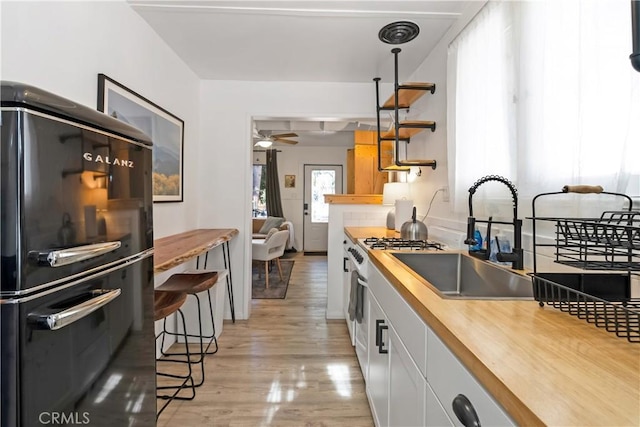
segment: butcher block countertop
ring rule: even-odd
[[[546,305],[542,309],[536,301],[460,300],[444,299],[431,289],[429,284],[406,268],[386,251],[369,250],[369,259],[395,287],[416,312],[447,345],[519,425],[582,426],[592,425],[607,426],[640,426],[640,343],[631,343],[582,320]],[[383,227],[348,227],[344,230],[353,240],[371,236],[386,236],[389,232]]]
[[[239,233],[237,229],[197,229],[161,238],[154,240],[154,273],[159,273],[170,269],[202,254],[234,238]]]

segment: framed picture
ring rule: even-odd
[[[106,113],[113,117],[137,127],[148,135],[153,143],[153,202],[183,202],[183,162],[184,122],[176,116],[121,84],[103,74],[98,74],[98,110]]]
[[[285,175],[285,188],[294,188],[295,186],[295,180],[296,176],[294,175]]]

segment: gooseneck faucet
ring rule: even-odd
[[[467,236],[464,243],[468,245],[476,245],[478,242],[474,239],[475,223],[487,223],[487,248],[475,250],[469,249],[469,254],[474,257],[487,260],[490,254],[491,240],[490,232],[492,223],[513,225],[514,229],[514,246],[511,253],[500,252],[500,242],[496,242],[497,250],[496,259],[501,262],[510,262],[513,269],[523,270],[523,252],[521,240],[522,220],[518,219],[517,208],[518,208],[517,191],[516,187],[507,179],[501,176],[495,175],[489,175],[481,178],[474,183],[469,189],[469,215],[467,223]],[[478,188],[483,184],[492,181],[500,182],[507,186],[511,192],[513,201],[513,222],[493,221],[491,216],[488,220],[476,220],[473,214],[472,198]]]

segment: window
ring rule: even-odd
[[[335,170],[311,170],[311,223],[328,223],[329,209],[329,205],[324,200],[324,194],[335,194],[336,186],[336,174]]]
[[[252,217],[256,218],[265,217],[267,216],[266,203],[266,165],[253,165],[253,181],[252,204]]]
[[[448,51],[448,121],[450,180],[456,211],[465,212],[469,188],[477,178],[487,174],[501,174],[515,182],[521,195],[527,198],[544,191],[558,191],[566,184],[600,184],[608,191],[639,195],[640,189],[640,75],[632,69],[628,57],[631,51],[631,20],[629,3],[599,0],[549,1],[531,2],[489,2],[451,44]]]

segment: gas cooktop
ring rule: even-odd
[[[361,240],[364,245],[371,249],[396,250],[444,250],[443,244],[434,241],[422,240],[412,240],[392,237],[386,238],[369,237]]]

